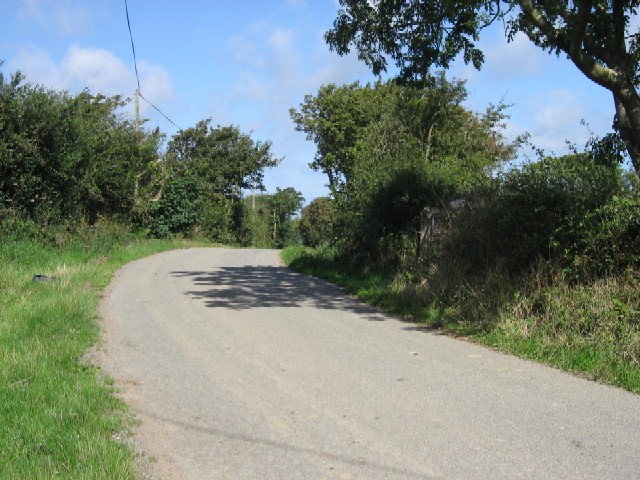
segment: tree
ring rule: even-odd
[[[269,197],[269,202],[272,218],[273,240],[276,247],[281,248],[287,244],[293,233],[292,222],[292,218],[302,207],[304,200],[301,193],[290,187],[283,189],[277,188],[275,193]]]
[[[322,86],[317,96],[307,95],[299,111],[291,110],[297,129],[307,133],[307,137],[316,141],[318,150],[312,167],[320,168],[328,175],[337,214],[331,241],[350,257],[368,254],[373,261],[378,257],[393,257],[397,245],[407,246],[406,251],[416,252],[410,244],[414,241],[420,213],[425,206],[440,206],[488,180],[492,171],[514,155],[516,145],[505,142],[500,132],[501,122],[504,118],[503,106],[491,107],[481,116],[462,107],[466,94],[464,82],[448,80],[440,73],[424,86],[402,85],[392,81],[370,85]],[[302,221],[300,226],[304,229],[307,221]]]
[[[254,141],[248,134],[243,134],[236,126],[212,127],[210,118],[199,122],[194,127],[178,132],[168,144],[164,165],[165,173],[164,185],[158,202],[151,207],[149,225],[153,232],[182,233],[189,234],[199,230],[211,239],[222,242],[243,243],[241,202],[243,190],[251,189],[263,190],[264,169],[275,166],[282,160],[271,153],[271,142]]]
[[[327,197],[319,197],[311,201],[307,206],[302,209],[299,226],[301,236],[305,244],[311,246],[316,247],[320,245],[330,243],[333,238],[333,231],[336,218],[336,206],[334,201]]]
[[[322,86],[316,95],[307,95],[298,110],[291,108],[290,113],[298,131],[303,131],[317,146],[316,157],[309,167],[327,174],[332,195],[336,200],[341,201],[362,187],[362,181],[368,177],[387,174],[395,163],[413,167],[432,165],[436,168],[456,168],[455,182],[459,186],[471,183],[487,174],[490,169],[511,158],[515,150],[514,145],[507,145],[500,134],[501,121],[505,118],[503,105],[489,107],[483,115],[476,115],[461,106],[467,95],[464,82],[447,80],[441,71],[424,86],[402,85],[392,81],[363,85],[356,83],[340,86],[332,84]]]
[[[261,248],[279,248],[297,242],[295,223],[293,217],[300,209],[304,200],[300,192],[291,187],[283,189],[277,188],[274,194],[253,194],[243,199],[243,216],[245,236],[243,245]]]
[[[456,145],[456,152],[445,152],[450,146],[446,138],[459,135],[460,130],[470,136],[475,130],[467,124],[474,123],[476,117],[461,106],[467,94],[463,81],[447,81],[442,71],[423,86],[404,86],[391,81],[362,86],[357,82],[341,86],[333,84],[323,85],[316,95],[306,95],[299,109],[289,109],[297,130],[307,133],[307,139],[315,142],[317,147],[315,158],[309,167],[326,173],[333,198],[338,200],[346,195],[348,186],[354,180],[358,157],[364,148],[372,160],[392,157],[390,150],[400,145],[400,154],[406,158],[407,143],[397,137],[402,136],[419,150],[412,153],[417,159],[427,164],[447,156],[461,158],[461,142]],[[481,141],[488,145],[495,134],[492,130],[503,117],[500,106],[490,109],[484,117],[487,128],[483,129]],[[503,159],[504,153],[496,149],[488,159],[486,147],[478,148],[474,142],[466,141],[470,145],[468,159],[478,152],[484,154],[480,171],[487,165]],[[464,176],[475,173],[479,169],[468,164]],[[376,148],[369,148],[373,143],[377,144]]]
[[[638,0],[379,0],[340,0],[341,7],[332,29],[325,34],[325,39],[332,49],[343,55],[355,47],[361,60],[365,61],[376,75],[387,69],[387,59],[391,58],[400,70],[400,77],[405,80],[422,81],[429,78],[431,66],[447,67],[461,53],[465,62],[472,63],[478,70],[485,59],[477,44],[481,30],[496,22],[505,22],[509,40],[522,31],[534,44],[548,52],[557,54],[564,53],[585,76],[612,93],[615,109],[614,128],[623,140],[637,175],[640,175],[640,96],[637,91],[640,84],[640,29],[632,30],[633,20],[640,5]]]
[[[372,88],[361,86],[358,81],[348,85],[338,86],[334,84],[323,85],[316,96],[306,94],[299,110],[291,108],[290,113],[298,131],[306,132],[308,140],[314,141],[317,151],[314,160],[309,166],[313,169],[325,173],[328,178],[328,185],[334,197],[339,197],[352,175],[357,137],[364,127],[381,115],[380,102],[374,101],[375,93]]]
[[[167,157],[168,161],[188,164],[189,169],[205,181],[210,191],[230,197],[239,197],[243,189],[264,189],[263,180],[265,168],[277,166],[281,160],[273,155],[270,142],[255,141],[247,134],[242,133],[237,126],[211,127],[211,118],[197,122],[195,127],[181,131],[173,137],[168,146]]]

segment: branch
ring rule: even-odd
[[[544,17],[542,13],[535,5],[534,0],[517,0],[523,11],[529,20],[541,33],[547,37],[549,43],[555,46],[560,50],[564,51],[583,74],[596,83],[611,91],[619,91],[622,86],[619,73],[596,60],[594,56],[586,53],[580,48],[572,48],[572,45],[560,36],[558,30]]]
[[[615,51],[621,51],[626,53],[626,17],[624,11],[624,2],[620,0],[614,0],[612,3],[613,25],[613,47]]]
[[[537,29],[538,29],[548,38],[550,42],[556,45],[564,51],[568,50],[567,45],[561,45],[562,42],[560,38],[559,33],[555,27],[545,18],[539,9],[535,6],[535,2],[532,0],[516,0],[525,14]]]
[[[589,17],[593,4],[591,0],[584,0],[577,2],[578,8],[578,13],[576,17],[575,30],[571,36],[571,40],[569,44],[569,49],[572,54],[581,51],[587,25]],[[568,19],[565,16],[565,22],[567,22]]]

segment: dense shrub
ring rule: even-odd
[[[316,97],[308,95],[299,110],[291,113],[297,129],[306,133],[308,138],[316,143],[317,153],[311,167],[326,173],[336,208],[332,243],[342,251],[342,257],[358,263],[388,265],[397,264],[416,255],[420,212],[425,206],[439,207],[487,181],[491,171],[513,156],[515,144],[505,141],[500,132],[501,122],[505,118],[502,106],[490,107],[482,114],[471,113],[462,104],[466,96],[464,82],[447,80],[441,72],[421,87],[402,85],[392,82],[361,86],[357,83],[340,87],[329,85],[321,87]]]
[[[619,167],[595,162],[586,154],[575,154],[557,158],[546,158],[510,171],[497,180],[493,189],[468,210],[457,216],[455,222],[451,225],[448,240],[450,250],[457,249],[459,255],[466,256],[472,268],[485,268],[489,266],[499,264],[514,272],[525,269],[540,259],[551,260],[563,260],[566,256],[566,252],[575,251],[596,233],[586,228],[585,221],[610,202],[615,195],[625,191],[626,187]]]
[[[165,180],[161,197],[155,202],[151,203],[148,215],[144,222],[153,236],[161,238],[174,234],[188,234],[199,219],[199,214],[202,200],[199,193],[201,188],[199,180],[193,176],[185,175],[175,175]]]
[[[42,225],[60,223],[70,219],[92,223],[105,216],[117,216],[127,221],[132,218],[150,166],[155,163],[160,136],[158,132],[138,132],[132,123],[121,116],[120,111],[126,102],[119,97],[108,97],[85,90],[76,95],[47,89],[27,82],[19,72],[6,79],[0,72],[0,200],[3,206]]]
[[[565,259],[570,268],[570,272],[575,276],[594,276],[614,275],[630,269],[638,269],[640,265],[640,191],[636,190],[615,195],[605,204],[586,215],[583,222],[579,223],[577,231],[578,239],[565,252]]]

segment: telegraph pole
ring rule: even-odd
[[[140,92],[138,87],[135,92],[135,126],[136,132],[139,132],[140,128],[139,109],[139,102]]]

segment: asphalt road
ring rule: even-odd
[[[279,252],[267,250],[195,249],[169,252],[137,261],[123,268],[105,294],[101,307],[103,335],[102,363],[141,422],[135,436],[154,459],[149,474],[158,479],[335,479],[344,480],[367,479],[640,479],[640,397],[468,343],[432,333],[384,315],[356,301],[328,283],[288,271],[279,260]]]

